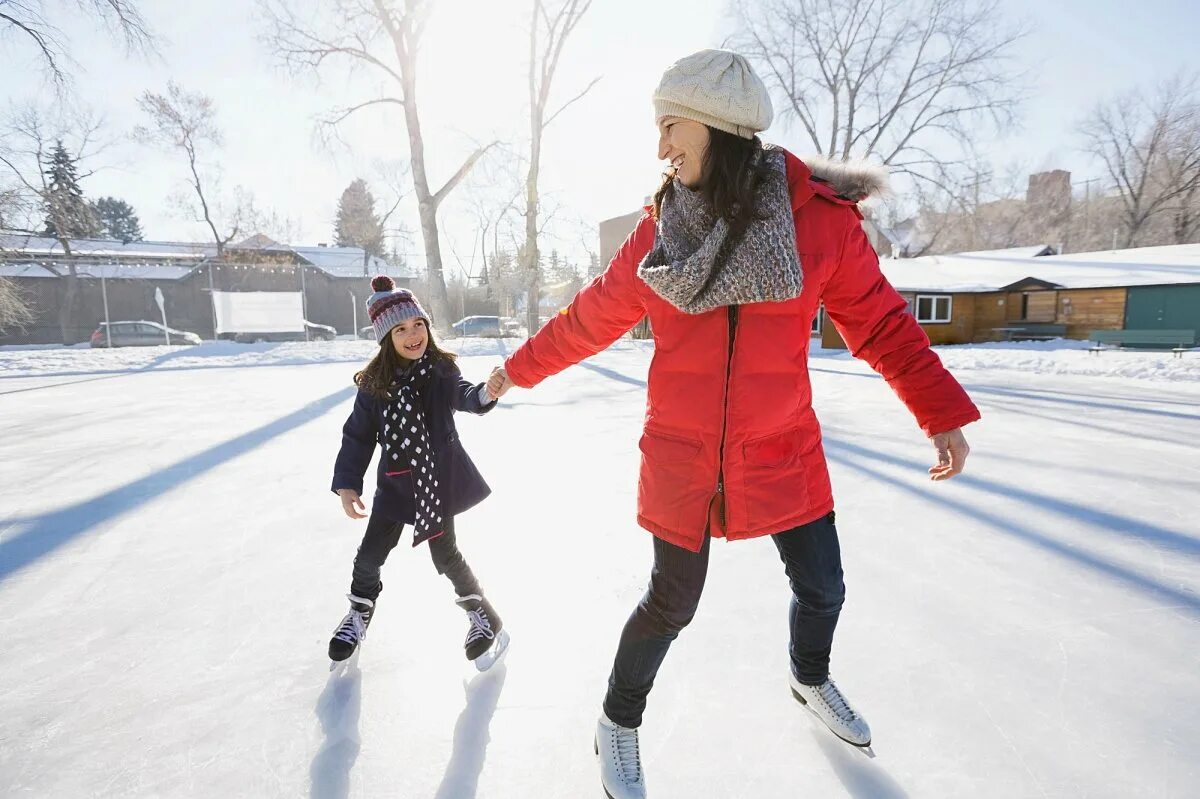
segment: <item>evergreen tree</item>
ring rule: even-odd
[[[353,246],[362,248],[372,255],[384,257],[384,232],[382,223],[375,209],[375,200],[363,179],[356,179],[344,190],[338,203],[337,218],[335,226],[335,241],[338,246]]]
[[[45,172],[48,184],[42,198],[44,211],[46,215],[44,235],[57,238],[87,238],[99,235],[100,225],[90,205],[84,200],[82,190],[79,185],[75,159],[68,153],[60,140],[56,142]]]
[[[125,243],[142,240],[143,236],[139,220],[133,208],[125,201],[110,197],[101,197],[93,206],[94,213],[98,220],[102,234],[108,238],[119,240]]]

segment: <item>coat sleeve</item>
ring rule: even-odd
[[[486,414],[496,407],[496,401],[486,402],[482,401],[484,384],[480,383],[471,383],[465,379],[457,365],[444,361],[445,367],[441,370],[442,379],[447,383],[446,388],[450,398],[451,407],[456,411],[482,415]]]
[[[343,488],[352,489],[359,494],[363,494],[363,480],[378,440],[378,424],[375,399],[369,394],[360,390],[357,394],[352,412],[343,427],[342,442],[336,461],[331,489],[334,493]]]
[[[653,243],[654,226],[648,216],[643,218],[618,251],[606,270],[576,295],[572,302],[510,356],[504,364],[509,377],[515,385],[528,388],[605,349],[640,321],[646,312],[638,286],[637,267]]]
[[[923,330],[909,311],[905,300],[888,282],[880,270],[878,258],[856,216],[844,237],[838,264],[824,286],[822,297],[826,311],[853,355],[865,361],[885,379],[914,416],[922,430],[930,436],[957,428],[979,419],[979,412],[962,387],[943,366]]]

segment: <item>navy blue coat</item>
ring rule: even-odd
[[[458,514],[479,503],[490,494],[491,490],[461,445],[453,418],[455,410],[483,415],[494,409],[496,403],[481,404],[479,394],[482,384],[472,384],[465,380],[456,364],[442,360],[435,364],[433,377],[422,394],[423,407],[433,448],[441,498],[450,515]],[[360,390],[357,394],[353,410],[343,428],[342,444],[336,460],[332,488],[335,493],[344,487],[362,494],[364,475],[377,445],[382,446],[382,430],[387,401]],[[415,519],[414,487],[410,473],[387,477],[382,457],[377,470],[377,487],[371,511],[394,521],[412,524]]]

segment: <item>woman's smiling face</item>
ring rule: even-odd
[[[710,140],[709,130],[704,124],[695,121],[667,115],[658,121],[659,134],[658,157],[671,163],[675,170],[676,176],[684,186],[694,189],[699,187],[703,178],[704,163]]]

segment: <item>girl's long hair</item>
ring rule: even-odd
[[[378,351],[365,368],[354,374],[353,382],[360,389],[378,398],[387,399],[388,390],[394,380],[397,371],[406,371],[414,362],[397,353],[392,342],[390,330],[381,343]],[[427,350],[435,364],[440,361],[456,362],[457,354],[444,350],[437,346],[432,330],[426,321],[428,339]]]
[[[725,218],[730,224],[729,242],[736,241],[758,214],[755,204],[756,192],[760,184],[769,174],[769,169],[762,161],[763,144],[759,137],[747,139],[708,126],[710,138],[703,165],[701,183],[697,190],[712,209],[717,218]],[[664,173],[662,183],[653,198],[653,217],[658,220],[663,202],[671,197],[676,170],[672,167]]]

